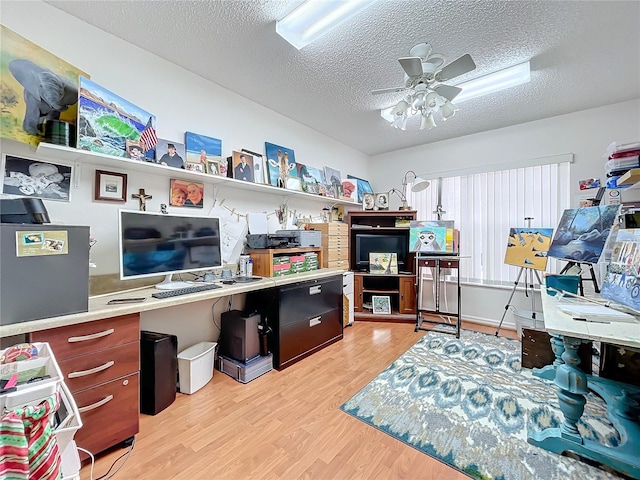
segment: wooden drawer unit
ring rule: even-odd
[[[137,434],[139,430],[139,374],[138,372],[119,378],[92,388],[73,393],[84,425],[76,434],[75,439],[77,445],[94,453],[104,450]]]
[[[348,269],[348,259],[349,243],[348,228],[347,223],[335,222],[329,223],[314,223],[308,225],[310,229],[320,231],[322,235],[323,263],[322,268],[332,268],[334,267]],[[346,261],[340,265],[336,265],[335,261]]]
[[[78,406],[84,426],[74,435],[77,445],[95,454],[132,437],[139,432],[139,392],[140,338],[139,313],[31,333],[31,341],[48,342],[55,354],[67,384]],[[84,459],[87,454],[80,454]]]

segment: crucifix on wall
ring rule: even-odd
[[[145,193],[145,189],[139,189],[139,193],[137,194],[132,194],[132,198],[136,198],[138,199],[140,203],[139,208],[140,211],[146,211],[146,202],[147,200],[152,198],[152,195],[148,195]]]

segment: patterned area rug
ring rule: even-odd
[[[573,458],[557,455],[527,443],[527,431],[559,426],[563,418],[558,406],[555,387],[552,382],[537,378],[527,369],[521,369],[519,341],[464,330],[459,340],[450,335],[432,332],[426,335],[340,408],[347,413],[476,479],[516,480],[535,479],[556,480],[612,479],[618,476]],[[579,426],[582,436],[613,446],[619,442],[619,436],[606,417],[604,403],[595,395],[589,394],[585,411]]]

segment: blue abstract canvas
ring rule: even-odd
[[[357,197],[358,195],[357,202],[362,204],[363,198],[363,193],[374,193],[372,188],[368,181],[359,178],[351,175],[347,175],[347,179],[357,180],[357,187],[356,185],[357,192]]]
[[[587,207],[576,209],[568,209],[564,211],[548,252],[549,257],[580,263],[589,263],[593,264],[598,262],[617,216],[619,205],[599,206]]]

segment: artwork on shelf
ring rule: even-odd
[[[344,198],[354,201],[357,201],[358,195],[357,185],[357,181],[349,179],[342,181],[342,185],[344,194]]]
[[[206,166],[208,160],[214,160],[219,162],[220,166],[224,163],[222,157],[222,140],[191,132],[185,132],[185,148],[186,152],[184,157],[187,164],[198,164]],[[226,166],[221,170],[220,175],[227,176]]]
[[[16,195],[20,196],[65,201],[70,201],[70,186],[74,167],[4,154],[2,165],[2,194]]]
[[[368,193],[373,194],[374,192],[371,186],[368,181],[359,178],[351,175],[347,175],[347,179],[351,179],[356,181],[358,195],[357,200],[358,204],[363,202],[363,194]]]
[[[266,174],[265,161],[263,155],[255,152],[250,151],[246,149],[242,149],[242,152],[249,154],[253,159],[253,173],[254,183],[263,184],[268,183],[267,172]]]
[[[364,193],[362,198],[363,198],[362,202],[364,211],[365,210],[374,210],[375,206],[375,195],[372,193]]]
[[[579,181],[579,189],[582,190],[591,189],[600,187],[600,179],[591,178],[590,179],[586,179],[582,180]]]
[[[312,194],[319,194],[320,190],[318,184],[316,180],[309,172],[307,166],[299,163],[296,164],[298,176],[300,178],[302,189],[304,192]]]
[[[619,205],[606,205],[564,210],[547,255],[550,257],[573,262],[594,264],[598,262],[615,221],[620,207]]]
[[[117,156],[126,156],[126,140],[139,142],[146,129],[152,129],[155,133],[155,116],[85,77],[80,77],[79,112],[77,148]],[[152,148],[145,155],[148,161],[154,162],[155,152]]]
[[[629,307],[640,312],[640,229],[620,229],[617,233],[606,275],[601,288],[601,297],[608,299]]]
[[[397,252],[384,252],[380,253],[374,252],[369,253],[369,273],[386,275],[393,274],[398,274],[397,256]]]
[[[157,163],[163,165],[181,169],[185,168],[185,146],[182,144],[177,142],[159,138],[156,148],[157,154]]]
[[[239,180],[250,182],[254,182],[254,160],[253,156],[245,152],[233,151],[231,159],[232,165],[233,178]]]
[[[100,170],[96,170],[95,174],[94,199],[99,201],[126,202],[127,196],[127,174]]]
[[[296,190],[301,191],[301,187],[300,180],[297,175],[296,165],[294,151],[288,148],[265,142],[265,146],[268,168],[269,184],[282,188],[289,188],[289,184]],[[296,178],[292,183],[291,178]]]
[[[410,221],[410,232],[409,239],[410,251],[422,253],[455,253],[457,250],[457,243],[455,239],[454,221],[440,221],[435,220],[431,221]]]
[[[89,77],[89,75],[2,25],[0,25],[0,33],[2,40],[0,48],[0,84],[2,88],[2,101],[0,135],[6,138],[33,145],[37,145],[42,139],[41,125],[47,120],[58,120],[75,125],[77,121],[79,81],[80,76]]]
[[[308,183],[315,183],[316,186],[313,188],[317,188],[317,192],[319,195],[326,196],[327,194],[326,188],[326,184],[323,170],[316,167],[309,166],[305,166],[306,172],[303,182],[303,184],[305,180]]]
[[[372,295],[372,310],[374,314],[382,314],[391,315],[391,300],[390,296],[382,296]]]
[[[342,182],[341,175],[340,171],[328,166],[324,166],[324,174],[327,187],[331,187],[333,190],[333,195],[335,198],[339,198],[337,192],[338,186],[342,187]]]
[[[171,179],[170,182],[170,205],[175,206],[180,206],[196,208],[203,208],[204,183],[196,182],[187,180]]]
[[[206,164],[199,163],[195,163],[187,162],[185,165],[185,169],[191,171],[202,173],[205,173],[206,165]]]
[[[125,142],[125,150],[126,154],[125,157],[133,160],[140,161],[146,161],[144,154],[144,146],[138,141],[132,141],[128,139]]]
[[[504,263],[510,265],[544,271],[546,270],[547,262],[547,256],[551,243],[553,232],[553,228],[510,228]]]
[[[220,175],[220,162],[219,162],[215,160],[208,159],[206,165],[206,173],[210,174],[211,175]]]
[[[375,207],[373,207],[377,210],[389,210],[389,194],[385,192],[386,193],[376,193],[375,196]]]

